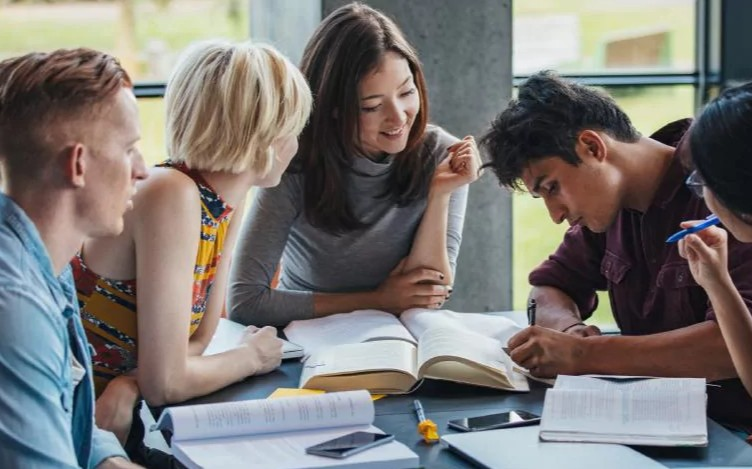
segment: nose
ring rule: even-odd
[[[393,100],[388,103],[387,110],[387,122],[400,126],[404,124],[406,120],[406,113],[403,105],[397,100]]]
[[[555,224],[560,224],[566,219],[567,211],[565,207],[561,204],[551,200],[547,198],[543,198],[547,209],[552,220]]]
[[[148,172],[146,166],[146,164],[140,151],[135,151],[132,162],[132,179],[137,180],[145,180],[148,176]]]

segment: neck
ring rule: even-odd
[[[617,153],[622,156],[620,160],[624,176],[624,189],[623,204],[625,208],[636,210],[643,213],[649,208],[664,177],[673,160],[674,148],[649,138],[641,137],[637,143],[617,143]]]
[[[254,182],[254,177],[248,172],[237,174],[226,172],[199,171],[201,175],[223,200],[233,208],[238,207],[247,195]]]
[[[57,191],[16,191],[11,190],[7,193],[24,211],[34,224],[46,249],[51,262],[54,274],[59,275],[81,247],[85,236],[76,228],[78,224],[75,217],[75,212],[65,196]]]

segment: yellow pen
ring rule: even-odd
[[[415,411],[419,422],[418,425],[418,432],[423,438],[426,443],[435,443],[439,441],[439,436],[437,430],[437,425],[432,421],[426,418],[422,405],[419,400],[415,399],[414,402]]]

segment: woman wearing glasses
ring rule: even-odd
[[[717,98],[709,103],[695,122],[690,132],[690,147],[695,170],[687,180],[687,185],[706,201],[708,208],[720,219],[724,226],[734,237],[743,242],[752,242],[752,143],[749,133],[752,128],[752,82],[725,91]],[[737,372],[748,392],[752,395],[752,318],[749,313],[752,304],[746,303],[732,282],[727,267],[727,231],[717,227],[712,227],[689,235],[679,242],[679,253],[688,260],[694,279],[705,289],[714,308],[718,322]],[[698,222],[683,222],[682,227],[686,228]]]

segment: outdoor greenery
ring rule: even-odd
[[[136,80],[164,80],[177,54],[193,40],[215,37],[241,39],[249,36],[249,0],[123,0],[101,1],[20,1],[0,0],[0,59],[33,50],[47,50],[60,47],[88,46],[108,51],[120,57]],[[618,33],[640,31],[646,28],[665,28],[671,36],[669,61],[672,67],[683,70],[693,67],[694,31],[693,2],[684,0],[514,0],[514,17],[560,14],[578,15],[582,62],[566,65],[569,70],[590,69],[597,63],[604,41]],[[528,290],[527,273],[556,248],[567,227],[552,224],[543,203],[525,194],[515,194],[513,219],[514,255],[513,265],[514,307],[523,309]],[[689,116],[693,113],[693,89],[689,86],[647,87],[611,90],[641,132],[649,134],[671,119]],[[163,120],[164,107],[161,98],[139,99],[142,125],[142,151],[148,162],[153,163],[165,158]],[[605,295],[594,320],[604,325],[613,322]]]

